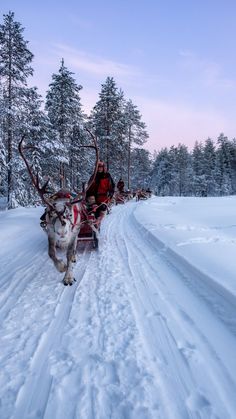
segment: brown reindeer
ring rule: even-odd
[[[23,146],[23,143],[25,136],[23,136],[19,144],[19,150],[20,154],[23,159],[29,173],[32,183],[38,192],[41,199],[46,206],[46,226],[45,230],[48,236],[48,253],[58,271],[61,272],[65,272],[63,280],[64,285],[72,285],[74,280],[73,267],[76,261],[76,250],[78,234],[80,230],[81,222],[81,216],[84,204],[83,202],[84,198],[83,194],[79,194],[73,199],[70,192],[62,189],[58,191],[49,198],[45,196],[50,192],[47,190],[49,179],[41,188],[40,186],[38,173],[34,176],[32,168],[25,157],[24,150],[32,148],[31,146]],[[86,189],[88,189],[91,183],[94,179],[96,175],[98,162],[98,149],[96,139],[96,137],[86,128],[93,140],[93,145],[82,146],[95,149],[96,153],[96,162],[93,175]],[[65,252],[66,254],[66,262],[57,256],[57,248]]]

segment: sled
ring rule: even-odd
[[[97,221],[94,214],[88,214],[84,220],[82,221],[80,230],[78,235],[77,242],[77,246],[82,243],[85,242],[90,242],[93,248],[96,249],[98,248],[98,240],[99,226],[97,225]]]
[[[115,205],[121,204],[125,204],[125,199],[126,201],[125,195],[121,193],[117,193],[115,196]]]

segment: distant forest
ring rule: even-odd
[[[156,195],[207,196],[235,194],[236,190],[236,139],[230,140],[221,133],[215,143],[210,139],[195,144],[194,149],[190,152],[184,144],[163,149],[153,155],[143,147],[148,138],[146,126],[138,109],[131,99],[126,99],[123,91],[117,87],[114,78],[108,76],[102,85],[98,100],[89,116],[84,113],[80,95],[82,86],[77,83],[72,72],[66,67],[63,57],[58,66],[58,72],[53,74],[44,101],[38,92],[37,87],[28,87],[28,78],[33,75],[33,54],[28,48],[28,43],[23,36],[24,30],[20,22],[16,22],[13,11],[3,16],[3,21],[0,27],[0,196],[6,200],[9,209],[21,205],[25,206],[34,204],[38,199],[18,150],[19,142],[23,135],[28,148],[28,157],[34,173],[38,173],[42,183],[49,178],[52,191],[64,187],[71,190],[77,191],[82,189],[82,184],[87,181],[93,170],[95,159],[93,150],[83,147],[91,143],[91,139],[85,127],[89,128],[97,137],[100,159],[104,161],[115,182],[122,176],[126,189],[146,188],[150,187]]]

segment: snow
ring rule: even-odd
[[[165,419],[186,418],[224,419],[236,417],[236,286],[235,282],[236,262],[236,223],[235,216],[236,196],[217,198],[153,197],[147,200],[115,206],[102,223],[98,252],[84,243],[78,247],[78,260],[75,270],[77,282],[71,287],[64,287],[61,282],[63,274],[58,274],[47,254],[47,237],[38,225],[43,208],[21,208],[0,212],[0,279],[1,283],[0,312],[1,325],[0,338],[0,419],[56,418],[99,419]]]

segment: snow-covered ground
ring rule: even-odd
[[[153,198],[146,201],[134,202],[114,207],[103,223],[98,251],[89,249],[86,245],[79,247],[79,260],[75,269],[77,282],[71,287],[63,287],[61,280],[63,275],[58,274],[47,255],[47,240],[38,223],[43,208],[20,209],[0,212],[0,284],[1,288],[0,305],[0,419],[26,419],[30,418],[61,419],[167,419],[208,418],[221,419],[236,419],[236,197],[214,198]]]

